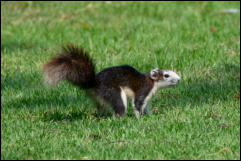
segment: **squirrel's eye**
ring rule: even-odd
[[[167,78],[170,76],[167,74],[165,74],[164,77]]]

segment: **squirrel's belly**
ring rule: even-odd
[[[127,87],[120,87],[122,91],[126,94],[127,97],[132,99],[133,97],[134,99],[135,95],[132,89],[131,89]]]

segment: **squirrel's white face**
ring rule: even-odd
[[[156,69],[151,70],[150,74],[150,78],[154,80],[156,85],[159,87],[164,88],[164,87],[168,87],[176,85],[179,81],[180,80],[180,76],[179,76],[174,72],[170,70],[162,69],[154,68]]]

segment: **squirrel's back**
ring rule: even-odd
[[[96,75],[96,80],[97,84],[99,84],[103,85],[107,87],[128,87],[134,90],[140,89],[140,87],[145,85],[147,81],[146,78],[145,74],[141,73],[134,68],[128,65],[123,65],[119,66],[116,66],[103,69],[102,71],[97,74]]]

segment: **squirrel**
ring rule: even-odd
[[[134,112],[136,117],[138,117],[143,114],[150,114],[148,102],[156,91],[160,88],[170,87],[175,85],[179,82],[180,78],[176,73],[170,70],[156,68],[147,73],[141,73],[134,68],[128,65],[115,66],[106,68],[98,73],[95,72],[95,65],[87,52],[82,48],[72,45],[63,46],[63,50],[61,54],[49,60],[43,67],[43,76],[46,83],[52,85],[57,84],[61,81],[65,80],[85,91],[94,101],[97,107],[99,113],[106,112],[109,106],[114,112],[114,116],[125,116],[127,107],[127,98],[131,98]]]

